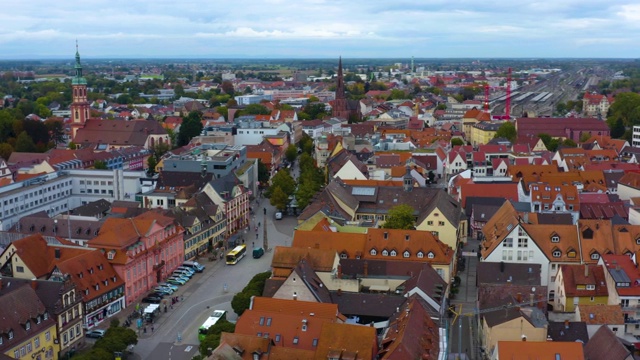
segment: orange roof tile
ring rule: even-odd
[[[305,257],[313,267],[315,271],[327,272],[332,270],[337,255],[335,251],[331,250],[324,250],[312,248],[290,247],[276,246],[274,252],[272,263],[272,268],[277,268],[292,269]]]
[[[580,246],[576,229],[574,225],[521,224],[522,227],[550,261],[559,262],[580,262]],[[559,239],[556,243],[552,239],[557,236]],[[560,252],[558,257],[558,251]]]
[[[358,359],[373,359],[377,351],[377,344],[376,329],[369,326],[356,325],[337,323],[324,323],[321,332],[315,355],[315,360],[325,360],[329,358],[328,354],[334,350],[346,355],[347,353],[356,354]]]
[[[71,275],[72,280],[76,285],[79,291],[81,291],[85,301],[91,300],[118,288],[124,286],[124,281],[119,276],[105,257],[100,250],[94,250],[90,251],[86,251],[79,255],[65,261],[61,261],[57,266],[62,273]],[[100,285],[96,290],[96,284]]]
[[[595,264],[590,265],[586,264],[582,265],[578,264],[573,265],[561,265],[560,270],[562,274],[564,282],[564,291],[567,297],[577,297],[608,296],[607,286],[603,267]],[[592,285],[596,288],[593,290],[589,290],[585,287]]]
[[[601,255],[615,252],[616,250],[611,229],[611,220],[589,220],[581,219],[578,223],[579,235],[580,235],[582,251],[582,258],[585,263],[596,263]],[[597,256],[592,257],[595,253]]]
[[[580,321],[586,322],[589,325],[620,325],[624,324],[624,318],[622,310],[619,305],[584,305],[580,304],[578,307],[580,314]]]
[[[560,342],[556,341],[538,342],[508,341],[498,341],[497,346],[497,351],[500,359],[518,360],[545,359],[580,360],[584,359],[583,343],[579,342]]]

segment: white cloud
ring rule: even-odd
[[[93,57],[125,56],[139,54],[147,56],[171,56],[177,54],[187,57],[191,51],[196,56],[230,56],[240,54],[272,54],[275,46],[281,55],[330,56],[340,53],[346,56],[461,56],[471,57],[496,56],[600,56],[604,50],[614,56],[633,57],[637,55],[632,47],[620,47],[620,43],[630,43],[635,40],[640,20],[640,7],[635,0],[618,0],[613,4],[598,0],[538,0],[532,3],[519,0],[496,0],[489,2],[470,0],[397,0],[390,2],[363,0],[245,0],[238,2],[176,0],[59,0],[52,7],[48,0],[32,0],[13,3],[0,14],[0,57],[10,57],[14,54],[56,54],[66,56],[72,39],[80,38],[83,55]],[[582,47],[580,55],[566,43]],[[601,49],[588,49],[589,42],[600,45]]]

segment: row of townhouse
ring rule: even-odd
[[[559,267],[563,265],[578,264],[595,264],[603,255],[610,254],[631,256],[640,249],[640,225],[615,225],[609,220],[580,220],[576,223],[537,223],[537,218],[516,210],[510,201],[506,201],[483,228],[484,239],[481,246],[482,261],[495,262],[537,264],[541,265],[541,284],[549,288],[548,299],[551,304],[555,299],[555,286]]]

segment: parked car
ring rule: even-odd
[[[185,261],[182,266],[189,267],[199,273],[203,272],[205,268],[205,266],[195,261]]]
[[[257,259],[263,256],[264,254],[264,249],[261,247],[256,247],[258,248],[254,248],[252,254],[253,254],[253,258]]]
[[[156,292],[165,293],[166,295],[170,295],[176,291],[174,289],[167,286],[163,286],[159,285],[153,290]]]
[[[171,284],[178,285],[182,285],[186,284],[188,280],[185,279],[181,277],[173,276],[167,279],[167,281]]]
[[[169,278],[165,281],[168,283],[174,285],[183,285],[187,282],[183,280],[178,278]]]
[[[283,217],[283,213],[281,212],[276,212],[275,215],[275,219],[277,220],[281,220]]]
[[[94,338],[98,339],[104,337],[106,330],[98,329],[94,330],[86,331],[85,336],[89,338]]]
[[[182,266],[177,267],[174,271],[178,271],[185,272],[189,273],[191,277],[192,276],[195,275],[196,272],[191,268],[189,268]]]
[[[172,274],[176,276],[178,276],[185,277],[190,279],[193,276],[192,273],[189,272],[184,270],[175,270]]]
[[[162,297],[154,295],[153,295],[145,297],[141,301],[142,303],[157,304],[158,304],[162,301]]]
[[[179,287],[173,284],[168,284],[170,283],[162,282],[164,283],[159,283],[158,286],[165,287],[172,289],[173,291],[177,291],[179,288]]]
[[[154,290],[155,291],[153,291],[147,295],[150,296],[156,296],[161,298],[165,298],[163,297],[167,295],[166,294],[162,292],[159,292]]]

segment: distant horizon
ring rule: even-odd
[[[478,61],[505,60],[527,61],[540,60],[590,60],[635,61],[640,60],[640,56],[630,57],[555,57],[551,56],[545,57],[540,56],[504,57],[426,57],[398,56],[392,57],[368,56],[348,57],[342,56],[342,60],[350,61],[357,60],[405,60],[409,62],[413,59],[414,61],[429,60],[455,60]],[[314,57],[262,57],[256,56],[252,57],[232,56],[206,57],[208,56],[196,57],[139,57],[133,56],[121,57],[83,56],[81,53],[81,61],[104,60],[334,60],[337,62],[340,56]],[[65,61],[75,62],[75,56],[64,56],[60,55],[45,57],[38,57],[35,55],[31,57],[2,57],[0,54],[0,62],[9,61],[44,61],[48,60]]]
[[[560,0],[540,2],[515,2],[507,0],[488,2],[429,0],[398,0],[392,3],[361,0],[300,0],[293,2],[282,0],[244,0],[240,3],[185,0],[178,3],[170,0],[86,0],[81,2],[61,0],[53,4],[44,0],[32,0],[12,3],[0,15],[0,58],[6,60],[73,59],[78,41],[81,57],[89,59],[202,59],[337,58],[340,54],[345,58],[398,58],[493,59],[497,58],[558,59],[631,59],[638,58],[637,45],[640,41],[640,4],[635,0],[617,0],[613,2],[598,0]]]

